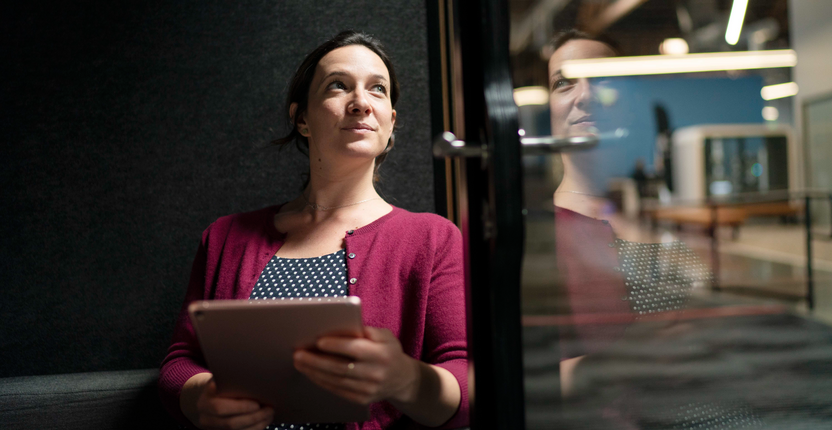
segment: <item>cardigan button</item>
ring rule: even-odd
[[[349,281],[350,284],[355,284],[357,282],[357,278],[351,278]]]
[[[354,232],[354,230],[349,230],[348,229],[347,234],[352,235]]]
[[[349,255],[348,253],[348,258],[353,259],[354,259],[356,255],[354,253],[350,253]]]

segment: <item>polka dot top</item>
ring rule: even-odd
[[[273,256],[261,274],[250,295],[250,300],[294,300],[313,299],[317,297],[335,297],[348,295],[346,276],[346,266],[345,251],[342,249],[332,254],[311,258],[290,259]],[[280,423],[274,423],[265,428],[269,430],[343,430],[345,426],[341,423],[316,423],[312,424]]]
[[[686,306],[693,288],[712,281],[712,275],[707,265],[689,248],[681,240],[670,243],[639,243],[616,239],[615,243],[618,253],[620,267],[615,268],[623,273],[630,306],[636,317],[657,312],[680,310]],[[719,403],[689,403],[669,408],[661,414],[659,422],[642,422],[643,428],[654,428],[688,430],[704,429],[715,430],[733,430],[759,428],[762,424],[756,413],[748,407],[736,402],[727,401]]]
[[[290,259],[273,256],[261,274],[250,295],[250,300],[303,299],[312,299],[318,297],[332,297],[347,296],[346,268],[345,251],[342,249],[332,254],[311,258]]]
[[[708,266],[701,261],[696,254],[681,241],[666,243],[642,243],[616,239],[615,246],[617,248],[620,266],[615,269],[622,272],[627,290],[630,307],[635,314],[642,315],[659,312],[679,310],[685,307],[693,287],[711,281],[711,274]]]
[[[665,422],[655,428],[669,428],[683,430],[696,430],[700,429],[721,430],[760,429],[764,423],[750,407],[731,403],[726,404],[708,403],[691,403],[671,410],[674,414],[667,414],[674,417],[674,422],[670,423]]]

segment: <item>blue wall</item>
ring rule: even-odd
[[[603,141],[594,158],[599,163],[598,167],[606,177],[629,176],[637,159],[642,158],[646,162],[648,170],[652,172],[653,158],[657,129],[654,107],[656,103],[662,104],[668,113],[671,130],[687,126],[701,124],[742,123],[763,123],[761,113],[764,103],[759,93],[764,83],[760,76],[750,76],[735,79],[725,78],[633,77],[609,79],[606,85],[618,91],[618,100],[601,115],[599,122],[611,124],[610,130],[621,126],[629,131],[625,138]]]

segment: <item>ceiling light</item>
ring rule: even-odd
[[[762,115],[765,120],[769,121],[773,121],[777,120],[779,116],[779,112],[777,108],[772,106],[767,106],[762,109]]]
[[[793,49],[780,50],[689,54],[682,56],[668,56],[660,55],[571,60],[565,61],[562,66],[562,74],[568,78],[581,78],[619,76],[646,75],[681,73],[772,68],[783,67],[794,67],[797,63],[797,55]]]
[[[689,46],[685,40],[681,38],[668,38],[663,41],[660,45],[659,50],[660,53],[666,55],[681,55],[688,54],[689,50]]]
[[[798,93],[798,85],[793,82],[766,86],[761,89],[761,95],[764,100],[771,100],[793,96]]]
[[[726,42],[731,45],[735,45],[738,43],[742,28],[748,2],[748,0],[734,0],[727,27],[725,37]]]
[[[522,87],[514,89],[514,99],[517,106],[534,105],[544,105],[548,104],[549,96],[549,92],[545,87],[539,86],[533,86],[529,87]]]

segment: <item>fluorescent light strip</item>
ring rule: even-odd
[[[727,27],[725,37],[726,42],[732,45],[736,45],[739,41],[746,12],[748,0],[734,0]]]
[[[549,96],[549,92],[545,87],[535,86],[529,87],[522,87],[514,89],[514,99],[517,106],[534,105],[544,105],[548,104]]]
[[[686,73],[731,70],[761,69],[765,68],[794,67],[797,63],[797,55],[793,49],[781,50],[714,53],[701,53],[670,57],[662,55],[603,58],[597,59],[568,60],[562,64],[562,74],[568,78],[581,78]]]
[[[773,85],[763,87],[761,91],[761,95],[764,100],[771,100],[793,96],[797,94],[799,89],[797,84],[793,82]]]

